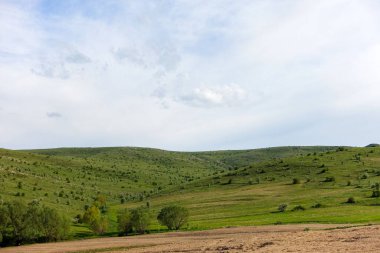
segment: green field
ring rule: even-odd
[[[329,223],[376,223],[380,221],[380,199],[372,196],[375,184],[380,182],[380,147],[353,148],[348,147],[284,147],[235,151],[192,152],[175,152],[144,148],[114,147],[116,148],[71,148],[17,151],[0,149],[0,197],[2,201],[17,199],[27,202],[36,200],[62,211],[73,217],[77,214],[82,213],[85,205],[90,205],[98,194],[106,195],[108,210],[107,215],[110,221],[110,234],[116,234],[116,216],[119,209],[137,207],[149,203],[152,215],[152,223],[150,230],[166,230],[156,222],[155,216],[162,207],[175,203],[187,207],[190,212],[189,224],[183,229],[196,230],[230,226],[312,222]],[[90,236],[92,232],[84,225],[73,225],[73,237]],[[278,212],[277,208],[281,204],[288,204],[286,212]],[[306,210],[291,211],[299,204]],[[345,203],[349,197],[354,197],[355,203]],[[314,208],[315,204],[320,204],[320,208]]]

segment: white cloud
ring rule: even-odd
[[[73,6],[61,7],[66,3],[44,6],[48,1],[35,1],[28,2],[0,1],[0,146],[15,148],[69,146],[83,146],[136,145],[188,150],[226,148],[247,148],[274,145],[321,144],[340,144],[363,145],[367,142],[380,142],[376,137],[379,125],[380,89],[380,37],[378,33],[380,21],[380,5],[372,1],[327,0],[317,1],[231,1],[227,0],[203,1],[106,1],[108,3],[79,1]],[[374,122],[369,126],[363,126],[361,122]],[[345,122],[345,131],[341,131],[341,122]],[[351,134],[361,130],[366,134]]]
[[[246,92],[239,86],[235,84],[229,84],[231,85],[226,85],[218,87],[213,87],[211,88],[207,87],[203,87],[195,88],[191,94],[180,97],[179,100],[187,104],[197,106],[229,106],[238,105],[245,100],[247,96]]]

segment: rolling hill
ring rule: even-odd
[[[145,148],[116,147],[112,148],[68,148],[20,151],[0,149],[0,194],[1,200],[19,199],[27,202],[37,200],[64,212],[72,217],[82,212],[85,205],[89,205],[98,194],[106,195],[108,206],[108,216],[111,225],[110,232],[116,232],[116,215],[120,209],[141,206],[149,202],[152,215],[151,230],[164,230],[154,218],[161,207],[175,203],[188,207],[191,215],[186,229],[195,230],[229,226],[244,225],[317,222],[326,223],[347,223],[376,222],[380,221],[379,207],[380,201],[372,195],[376,188],[376,183],[380,182],[380,147],[355,148],[349,147],[282,147],[250,150],[199,152],[176,152]],[[74,236],[90,235],[89,230],[83,225],[73,225]],[[279,204],[285,204],[289,207],[284,213],[277,210]],[[355,203],[346,203],[349,197],[354,197]]]

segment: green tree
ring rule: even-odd
[[[38,238],[42,236],[42,233],[41,233],[43,222],[41,218],[42,209],[38,201],[34,201],[30,203],[29,203],[27,207],[27,211],[23,221],[26,225],[25,234],[25,238],[23,239],[27,239],[29,241],[34,241],[38,239]]]
[[[88,207],[83,216],[83,222],[87,224],[90,224],[98,220],[100,220],[101,214],[99,208],[97,206],[93,205],[94,206]]]
[[[83,222],[89,225],[92,231],[97,234],[102,234],[107,231],[108,225],[108,221],[105,217],[101,215],[101,211],[99,209],[96,205],[93,205],[86,210],[83,216]]]
[[[166,226],[171,230],[175,229],[176,230],[180,229],[188,220],[189,214],[188,210],[184,207],[174,205],[172,206],[164,207],[159,213],[157,217],[158,220],[160,224]]]
[[[61,240],[67,238],[68,235],[70,230],[70,221],[66,216],[62,215],[61,215],[54,209],[47,207],[43,207],[40,214],[41,228],[41,232],[43,239],[44,237],[46,241],[56,241]]]
[[[27,224],[25,221],[27,213],[27,207],[24,203],[17,201],[12,201],[14,202],[5,203],[4,208],[7,223],[5,225],[7,230],[9,234],[9,238],[15,243],[19,245],[20,244],[24,242],[27,238],[26,237],[26,232]]]
[[[144,207],[141,207],[131,210],[131,224],[137,233],[144,234],[147,229],[150,223],[150,216],[149,209],[148,209]]]
[[[106,213],[107,211],[107,209],[106,196],[99,194],[96,198],[94,204],[95,205],[98,207],[101,212],[102,213]]]
[[[38,201],[34,201],[26,205],[22,202],[15,201],[11,202],[8,202],[1,206],[0,207],[0,238],[5,245],[14,244],[18,245],[27,242],[35,242],[40,240],[53,241],[64,239],[68,234],[70,225],[70,221],[62,215],[59,214],[56,210],[40,205]]]
[[[129,210],[125,209],[121,211],[117,217],[119,231],[125,235],[126,235],[131,232],[133,228],[132,226],[131,213]]]

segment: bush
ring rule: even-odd
[[[294,211],[304,211],[305,209],[306,208],[300,205],[298,205],[296,206],[291,210]]]
[[[287,208],[288,205],[286,204],[280,204],[278,207],[278,211],[281,212],[285,212]]]
[[[371,187],[374,188],[373,193],[372,191],[372,196],[370,196],[376,198],[380,197],[380,184],[378,183],[376,183]]]
[[[355,199],[353,198],[355,197],[349,197],[346,202],[346,203],[350,203],[351,204],[356,203]]]
[[[162,209],[161,210],[158,215],[157,218],[160,224],[168,227],[168,229],[173,230],[173,229],[177,230],[181,228],[187,221],[189,216],[189,213],[187,209],[183,207],[177,206],[170,206]]]
[[[335,177],[327,177],[321,182],[335,182]]]
[[[323,205],[319,203],[317,203],[313,205],[312,208],[319,208],[323,207]]]

